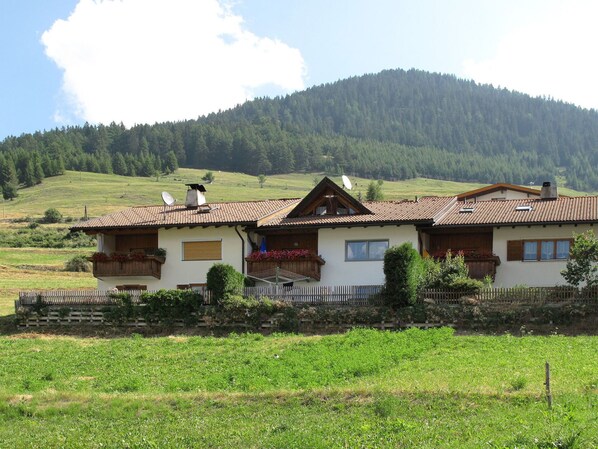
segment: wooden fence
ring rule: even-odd
[[[367,285],[365,286],[309,286],[285,287],[281,286],[247,287],[243,289],[243,296],[247,297],[252,296],[258,299],[266,297],[273,300],[279,300],[297,304],[343,305],[350,306],[373,305],[380,304],[380,293],[383,286],[377,285]],[[107,306],[119,304],[119,300],[112,297],[113,291],[86,290],[72,291],[55,290],[57,291],[41,291],[19,292],[19,298],[15,303],[16,308],[21,307],[31,307],[37,304],[56,306],[88,305]],[[153,292],[136,290],[125,292],[131,294],[132,303],[139,304],[141,293],[151,293]],[[211,292],[204,288],[196,290],[203,296],[205,304],[209,304],[213,301]]]
[[[421,290],[418,295],[418,302],[432,302],[438,304],[462,304],[466,301],[475,301],[480,303],[497,305],[520,304],[528,304],[537,305],[553,303],[573,302],[577,304],[598,304],[598,287],[579,289],[572,287],[564,286],[562,287],[525,287],[503,288],[486,288],[473,293],[458,291],[451,291],[436,289],[429,289]]]
[[[454,305],[462,304],[466,301],[474,301],[486,304],[538,304],[572,302],[579,304],[594,304],[598,306],[598,287],[579,289],[572,287],[522,287],[518,288],[486,288],[474,293],[429,289],[420,291],[418,298],[419,303],[433,302],[437,304]],[[382,285],[365,285],[363,286],[301,286],[285,287],[281,286],[249,287],[244,288],[243,295],[284,301],[294,304],[353,306],[382,305],[383,300],[381,295]],[[42,291],[20,292],[19,298],[15,303],[16,308],[23,307],[32,307],[38,304],[56,306],[91,305],[104,306],[117,305],[119,300],[111,297],[112,291],[87,290],[75,291],[55,290],[57,291]],[[140,295],[147,291],[128,291],[134,304],[140,302]],[[210,304],[212,299],[211,292],[202,288],[199,292],[203,295],[206,304]]]

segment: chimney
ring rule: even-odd
[[[204,193],[206,190],[203,185],[192,183],[194,184],[186,184],[188,188],[186,196],[185,205],[187,209],[196,209],[205,203],[205,198]]]
[[[557,199],[558,197],[556,182],[554,185],[550,182],[546,181],[548,182],[543,182],[540,195],[541,199],[546,200],[550,200]]]

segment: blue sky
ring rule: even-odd
[[[411,68],[446,73],[523,92],[560,99],[588,108],[598,108],[598,89],[593,88],[598,75],[595,53],[598,31],[593,22],[598,15],[598,2],[582,0],[452,0],[91,0],[1,0],[0,9],[0,137],[70,125],[121,122],[127,125],[189,119],[230,107],[257,96],[284,94],[340,79],[395,68]]]

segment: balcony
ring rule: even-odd
[[[101,258],[103,257],[91,257],[90,260],[93,265],[93,275],[97,278],[111,277],[142,276],[150,276],[159,279],[161,278],[161,266],[166,261],[164,257],[149,255],[141,257],[137,256],[133,258],[126,254],[122,255]]]
[[[464,261],[469,270],[469,276],[472,278],[481,280],[488,276],[490,276],[494,281],[496,273],[496,267],[500,265],[501,262],[499,256],[473,257],[469,257],[465,254]]]
[[[326,263],[321,257],[306,250],[291,250],[287,251],[272,251],[265,253],[253,253],[245,259],[247,263],[247,272],[249,276],[260,279],[272,278],[275,274],[277,267],[281,273],[286,274],[288,280],[294,280],[292,275],[295,275],[297,281],[301,277],[319,281],[321,278],[321,266]]]
[[[485,251],[466,249],[462,249],[451,252],[453,256],[459,255],[462,256],[465,264],[468,268],[470,277],[474,279],[483,280],[486,276],[490,276],[494,281],[497,269],[495,268],[501,264],[500,258],[490,251]],[[432,254],[432,257],[436,259],[444,259],[450,250],[446,251],[442,250]]]

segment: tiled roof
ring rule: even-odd
[[[455,202],[455,197],[425,197],[417,201],[393,201],[363,202],[364,206],[370,210],[372,214],[303,216],[294,218],[289,218],[282,216],[269,221],[262,226],[266,227],[293,227],[297,226],[314,227],[324,227],[369,224],[413,223],[427,221],[432,221],[440,216],[445,209]]]
[[[248,224],[255,224],[259,221],[282,212],[286,213],[300,201],[299,199],[283,199],[279,200],[271,200],[244,202],[210,203],[212,210],[205,213],[200,213],[196,210],[188,209],[183,206],[166,207],[162,206],[156,206],[134,207],[76,224],[70,230],[97,231],[118,228],[154,228],[184,226],[202,226]]]
[[[598,222],[598,197],[593,196],[585,197],[560,197],[552,200],[532,199],[506,200],[498,201],[458,202],[442,217],[436,222],[435,226],[497,225],[569,223]],[[472,212],[460,212],[464,208],[473,208]],[[526,206],[530,206],[532,210],[526,210]],[[517,210],[517,206],[524,210]]]

